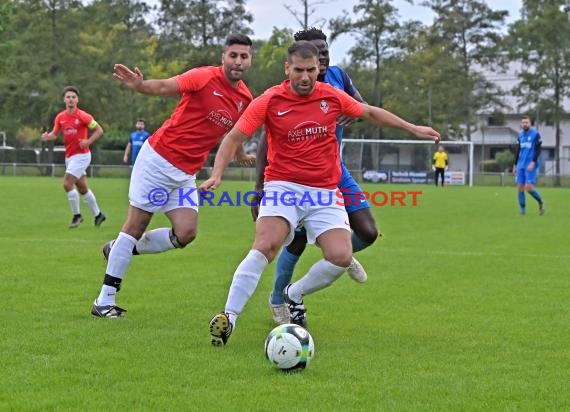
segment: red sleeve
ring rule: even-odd
[[[265,123],[266,113],[267,115],[267,109],[271,96],[268,92],[253,100],[244,112],[235,125],[240,131],[248,136],[253,135],[258,128]]]
[[[189,70],[180,75],[174,77],[178,84],[180,93],[184,93],[196,91],[203,87],[214,77],[214,73],[210,67],[200,67]]]
[[[61,113],[59,113],[54,120],[54,124],[53,131],[54,134],[58,134],[60,131],[60,124],[59,120],[61,116]]]
[[[352,118],[357,118],[361,116],[364,110],[364,108],[361,102],[359,102],[344,92],[334,88],[332,88],[336,93],[340,101],[341,106],[342,114]]]
[[[94,120],[93,116],[88,113],[84,111],[80,111],[79,114],[79,116],[81,120],[85,126],[89,126],[90,123]]]

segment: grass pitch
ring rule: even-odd
[[[251,247],[254,227],[247,207],[202,207],[197,240],[185,249],[161,254],[134,257],[117,302],[129,310],[125,319],[94,319],[89,313],[92,301],[98,295],[105,268],[100,245],[116,236],[126,214],[128,181],[124,179],[90,179],[90,183],[108,219],[98,231],[85,204],[81,207],[86,220],[77,230],[66,229],[71,217],[59,178],[1,177],[0,218],[0,303],[0,410],[130,410],[258,411],[279,410],[336,411],[431,411],[454,410],[469,411],[570,410],[570,279],[568,189],[540,189],[548,207],[546,215],[538,217],[534,200],[527,197],[528,216],[519,216],[515,189],[488,187],[460,188],[453,187],[364,185],[366,190],[421,190],[417,205],[372,208],[385,238],[356,256],[368,270],[369,281],[361,286],[345,276],[328,289],[305,298],[317,354],[309,368],[302,373],[286,375],[276,370],[264,358],[263,341],[273,326],[267,306],[274,265],[268,267],[257,290],[240,319],[227,348],[210,348],[207,326],[210,317],[223,308],[234,269]],[[309,247],[297,268],[297,278],[321,255],[316,247]],[[249,190],[252,183],[223,182],[224,191]],[[166,218],[157,215],[151,227],[166,226]]]

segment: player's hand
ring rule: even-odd
[[[445,171],[448,171],[448,166],[445,166]]]
[[[349,126],[350,125],[358,120],[358,118],[351,118],[344,115],[341,115],[337,117],[336,121],[337,125],[339,125],[345,127]]]
[[[432,171],[435,171],[436,169],[434,165],[432,165]]]
[[[414,135],[419,138],[426,139],[434,140],[436,144],[440,142],[441,136],[440,138],[440,133],[428,126],[415,126],[415,130],[413,132]]]
[[[79,142],[80,149],[81,147],[82,149],[90,146],[90,144],[89,140],[85,139],[81,140]]]
[[[132,70],[125,66],[121,64],[115,64],[113,76],[124,84],[128,87],[136,90],[139,85],[143,83],[143,74],[137,66]]]
[[[129,157],[125,156],[123,158],[123,163],[127,164],[128,162],[128,158]]]
[[[44,132],[43,134],[42,132],[41,138],[42,140],[47,141],[49,136],[49,133],[48,132]]]
[[[199,192],[206,191],[214,191],[221,183],[221,179],[216,177],[210,177],[210,178],[203,182],[198,188]]]
[[[263,196],[263,192],[258,190],[258,194],[253,196],[249,200],[251,204],[250,211],[254,222],[257,220],[259,212],[259,208],[261,200]]]
[[[515,164],[512,169],[512,173],[515,174],[517,173],[517,168]]]
[[[535,162],[534,161],[530,161],[532,162],[528,165],[527,170],[528,172],[532,172],[534,170],[535,166]]]
[[[255,165],[256,156],[253,154],[244,154],[243,156],[237,157],[236,157],[235,161],[239,166],[244,167],[251,167]]]

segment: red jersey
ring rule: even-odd
[[[264,94],[255,99],[235,126],[246,135],[252,135],[260,125],[265,123],[268,148],[268,165],[265,170],[265,181],[286,181],[320,188],[333,189],[337,187],[341,174],[338,143],[335,132],[337,116],[342,114],[352,117],[360,117],[363,111],[362,105],[347,94],[325,83],[317,82],[312,93],[307,96],[299,96],[290,89],[290,83],[288,79],[281,84],[268,89]]]
[[[53,133],[58,134],[62,132],[64,140],[65,150],[65,156],[70,157],[76,154],[89,153],[90,151],[89,147],[81,148],[78,143],[82,140],[88,139],[88,129],[95,128],[96,124],[93,118],[93,116],[80,109],[76,109],[71,114],[66,110],[59,113],[54,120],[54,126]]]
[[[177,106],[169,119],[149,138],[149,142],[155,151],[176,167],[189,174],[196,174],[201,168],[207,159],[209,153],[231,128],[252,100],[252,96],[246,85],[240,80],[235,88],[230,83],[224,75],[222,67],[212,67],[208,66],[193,69],[175,77],[182,95]]]

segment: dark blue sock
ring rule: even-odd
[[[371,243],[367,243],[362,241],[356,234],[353,230],[351,235],[352,249],[353,253],[360,251],[366,248],[371,245]]]
[[[296,263],[297,263],[300,257],[290,253],[284,246],[277,260],[274,276],[274,288],[271,295],[271,304],[281,304],[285,303],[283,296],[283,290],[291,281]]]
[[[525,203],[525,195],[524,191],[519,191],[518,194],[518,199],[521,211],[525,211],[526,204]]]
[[[529,192],[532,197],[537,200],[538,203],[541,204],[543,203],[542,199],[540,195],[536,190],[537,189],[533,189],[533,190]]]

